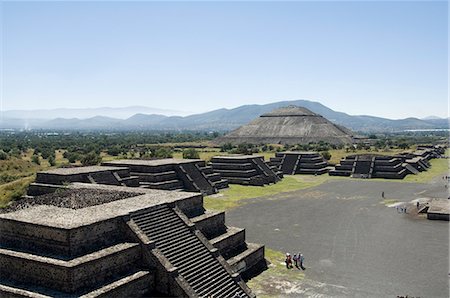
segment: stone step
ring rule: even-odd
[[[226,278],[226,275],[224,274],[217,276],[216,273],[220,273],[220,267],[217,267],[211,271],[209,276],[205,277],[201,285],[197,286],[196,290],[198,291],[201,296],[202,294],[202,293],[207,291],[210,287],[217,279],[218,278]]]
[[[174,228],[179,226],[181,227],[182,225],[177,218],[165,218],[164,221],[158,222],[146,222],[141,225],[142,229],[151,230],[152,233],[154,233],[154,236],[158,236],[161,233],[165,233],[166,231],[169,227],[173,227]]]
[[[221,283],[223,287],[223,284],[229,281],[228,275],[227,274],[222,272],[223,271],[214,271],[214,269],[213,268],[208,276],[209,278],[210,276],[209,283],[208,282],[205,277],[203,278],[198,278],[196,279],[197,283],[193,283],[193,288],[201,295],[205,295],[212,290],[214,286]],[[203,272],[199,272],[200,276]],[[207,284],[205,287],[205,283]]]
[[[170,190],[174,189],[183,188],[184,187],[182,182],[179,180],[167,180],[169,181],[155,182],[141,182],[141,186],[149,188],[157,189]]]
[[[194,290],[200,288],[205,279],[211,275],[224,275],[223,280],[215,280],[211,285],[211,289],[201,294],[196,292],[198,296],[216,295],[222,287],[228,287],[228,283],[232,283],[235,291],[242,290],[241,286],[235,282],[230,274],[212,254],[209,250],[194,233],[192,233],[186,224],[173,210],[167,206],[161,209],[166,209],[174,215],[167,216],[172,220],[170,225],[164,225],[164,229],[160,229],[168,219],[166,217],[164,222],[151,222],[158,227],[156,234],[152,228],[146,229],[141,229],[147,236],[150,239],[154,241],[156,246],[172,265],[178,268],[179,273]],[[176,234],[178,229],[185,229],[188,233],[182,234],[184,238],[180,241]],[[162,212],[160,210],[147,209],[148,216],[143,218],[152,218],[154,213]],[[148,225],[145,220],[138,223],[138,227]],[[159,237],[164,234],[164,238]]]
[[[183,225],[179,223],[179,222],[175,220],[171,220],[166,222],[162,224],[158,224],[157,226],[153,226],[147,222],[144,227],[144,224],[141,229],[147,233],[148,232],[154,233],[153,234],[153,239],[164,238],[165,235],[170,234],[170,232],[174,232],[179,230],[183,228]],[[170,230],[167,226],[173,226],[174,230]]]
[[[164,181],[177,180],[177,175],[175,171],[171,170],[172,171],[168,171],[156,173],[130,173],[133,175],[139,176],[139,178],[141,182],[160,182]]]
[[[139,244],[135,243],[120,243],[83,256],[68,260],[64,260],[27,253],[5,249],[0,249],[0,277],[13,280],[20,282],[30,283],[64,292],[75,292],[83,288],[89,288],[102,283],[114,276],[117,276],[130,271],[134,268],[141,257]]]
[[[184,242],[181,252],[178,246],[175,249],[175,245],[173,245],[169,247],[164,247],[165,251],[166,251],[165,256],[170,257],[176,262],[182,259],[182,260],[187,261],[191,259],[193,253],[197,256],[205,256],[201,254],[200,254],[196,251],[202,244],[197,241],[192,241],[188,242]]]
[[[265,262],[264,255],[264,245],[252,243],[247,243],[247,249],[232,257],[226,260],[234,271],[240,273],[244,273],[253,269],[252,267],[257,266],[260,264]]]
[[[245,239],[245,229],[234,227],[228,227],[227,231],[223,234],[217,237],[210,240],[211,244],[220,251],[220,252],[226,259],[229,254],[230,255],[235,251],[240,249],[246,246]]]
[[[194,223],[198,230],[199,230],[209,239],[213,238],[225,232],[226,232],[225,219],[225,212],[221,211],[222,212],[206,211],[205,213],[196,217],[189,219]],[[220,200],[220,198],[217,199]]]
[[[214,258],[210,257],[200,257],[196,259],[192,259],[188,262],[186,262],[184,268],[180,271],[185,278],[191,280],[192,280],[193,275],[194,276],[199,272],[206,272],[205,268],[211,268],[216,265],[216,261]]]
[[[212,174],[207,174],[207,178],[211,181],[213,182],[220,181],[221,179],[221,175],[218,173],[210,173]]]
[[[214,182],[213,183],[214,187],[217,189],[222,189],[227,188],[229,187],[228,182],[228,180],[226,179],[221,179],[221,180]]]

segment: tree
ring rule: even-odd
[[[40,165],[40,160],[38,155],[37,154],[33,154],[31,160],[32,162],[38,165]]]
[[[51,154],[48,158],[48,163],[49,161],[50,166],[55,166],[56,162],[55,161],[55,157],[52,155]]]
[[[102,159],[100,155],[94,151],[92,151],[86,154],[81,158],[81,162],[83,166],[87,166],[96,165],[100,163],[101,163]]]
[[[200,158],[199,153],[196,149],[192,148],[187,149],[183,150],[183,158],[186,159],[198,159]]]
[[[0,160],[4,160],[8,159],[8,154],[2,150],[0,150]]]
[[[324,159],[329,160],[330,160],[332,155],[331,154],[329,151],[322,151],[321,154],[322,155]]]
[[[173,151],[167,148],[162,147],[155,150],[152,150],[152,157],[157,158],[172,158],[173,156]]]
[[[226,152],[231,150],[232,148],[233,150],[233,145],[230,143],[226,143],[222,145],[220,151],[221,152]]]

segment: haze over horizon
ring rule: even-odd
[[[448,6],[446,2],[248,2],[188,2],[1,2],[2,21],[2,75],[1,110],[140,106],[196,113],[251,104],[260,104],[295,99],[317,101],[334,110],[354,115],[370,115],[394,119],[410,117],[422,118],[433,115],[448,118],[447,90]]]

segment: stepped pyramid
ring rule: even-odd
[[[216,140],[218,144],[230,143],[235,144],[247,143],[256,144],[306,144],[312,142],[316,143],[322,141],[334,144],[347,144],[353,142],[353,133],[348,129],[334,124],[322,116],[302,107],[292,106],[287,106],[262,115],[248,124],[245,125]]]

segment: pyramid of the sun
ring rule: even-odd
[[[316,143],[321,141],[333,144],[348,144],[353,142],[352,133],[349,129],[334,124],[322,116],[302,107],[292,106],[287,106],[262,115],[248,124],[245,125],[216,140],[218,144],[230,143],[235,144],[247,143],[252,144],[306,144],[312,142]]]

